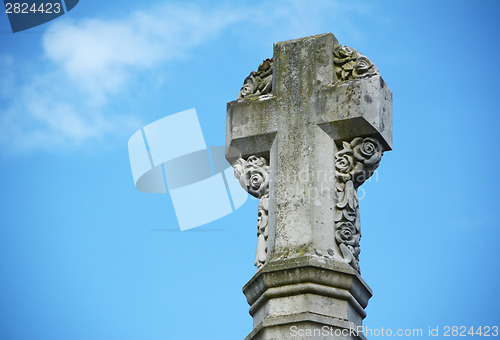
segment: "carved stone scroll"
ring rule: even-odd
[[[240,158],[233,165],[235,177],[237,178],[244,189],[253,196],[260,199],[258,207],[258,218],[257,225],[258,229],[257,234],[258,238],[256,254],[254,265],[259,269],[266,263],[267,257],[268,220],[269,188],[269,167],[265,158],[263,157],[250,156],[247,160]]]
[[[357,188],[370,177],[378,166],[383,154],[383,148],[381,144],[377,139],[369,137],[365,138],[358,137],[349,142],[343,141],[341,150],[335,154],[335,164],[337,183],[336,187],[337,201],[335,208],[335,226],[334,230],[336,243],[340,251],[342,258],[352,266],[355,270],[360,271],[358,257],[360,252],[359,243],[361,237],[359,211],[358,203]]]

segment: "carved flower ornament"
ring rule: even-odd
[[[249,193],[256,198],[260,198],[266,194],[267,194],[269,183],[269,167],[264,157],[250,156],[246,161],[241,158],[233,165],[235,173],[235,177],[239,179],[241,186]]]
[[[338,59],[350,58],[356,51],[353,49],[347,46],[343,46],[339,45],[335,48],[334,53],[335,57],[340,58]]]
[[[352,148],[353,156],[359,161],[363,162],[367,166],[372,166],[379,163],[381,159],[383,151],[381,145],[379,141],[373,138],[368,137],[364,139],[357,137],[350,143]]]
[[[271,93],[272,89],[272,59],[265,59],[259,66],[257,71],[251,72],[249,76],[246,78],[238,96],[238,99],[242,99],[254,97],[263,95]]]
[[[361,236],[360,230],[356,228],[354,223],[350,222],[343,221],[343,222],[336,223],[335,230],[335,240],[338,245],[343,258],[356,270],[359,272],[360,269],[358,259],[360,252],[359,243]]]
[[[336,234],[335,236],[338,243],[343,243],[347,245],[353,246],[357,246],[359,244],[360,236],[352,222],[339,222],[336,228]]]
[[[338,172],[337,177],[341,177],[338,179],[348,180],[350,177],[350,172],[353,170],[354,166],[354,162],[352,154],[346,153],[348,152],[344,152],[340,151],[337,155],[335,162],[335,167],[337,171]],[[352,149],[348,151],[352,152]]]
[[[383,147],[377,139],[369,137],[365,138],[357,137],[351,143],[343,142],[343,149],[337,153],[335,159],[336,177],[342,182],[346,182],[349,180],[353,180],[356,187],[362,184],[371,174],[377,167],[383,154]]]
[[[347,46],[336,45],[334,49],[334,64],[336,75],[339,80],[346,80],[364,78],[378,74],[378,71],[374,64],[365,56],[353,49]]]
[[[366,57],[363,56],[357,59],[353,72],[353,77],[356,78],[363,78],[375,75],[376,71],[375,65]]]
[[[368,137],[364,138],[358,137],[349,142],[345,141],[342,144],[342,148],[335,156],[335,160],[336,178],[339,180],[336,186],[337,202],[335,206],[335,228],[334,230],[335,240],[339,248],[342,258],[356,270],[359,271],[358,256],[360,252],[359,243],[361,236],[358,215],[359,217],[359,204],[356,189],[373,174],[379,163],[383,154],[383,148],[380,142],[376,138]]]
[[[265,158],[252,155],[246,160],[239,158],[233,165],[235,177],[239,180],[242,187],[249,193],[255,197],[260,199],[258,208],[257,233],[258,237],[256,255],[254,264],[259,270],[266,263],[267,259],[268,217],[269,195],[269,167]]]
[[[258,198],[261,197],[266,187],[268,186],[269,180],[267,173],[258,167],[257,169],[249,171],[246,175],[248,190],[249,193]]]

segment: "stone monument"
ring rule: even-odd
[[[360,275],[359,257],[361,233],[357,189],[376,169],[384,152],[392,149],[392,94],[375,65],[365,56],[350,47],[340,45],[333,34],[329,33],[274,44],[273,58],[266,60],[246,78],[237,100],[227,103],[226,159],[231,163],[243,188],[259,199],[257,226],[257,248],[255,260],[257,272],[243,288],[253,319],[253,331],[247,336],[246,340],[295,339],[365,339],[359,328],[366,314],[365,309],[372,292]]]

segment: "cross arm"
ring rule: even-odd
[[[351,80],[326,86],[321,90],[319,103],[320,109],[316,111],[318,116],[316,120],[320,127],[337,141],[348,140],[361,136],[372,136],[377,138],[383,146],[385,151],[392,150],[392,92],[384,81],[381,76],[377,75],[366,79],[359,79]]]
[[[246,158],[251,155],[267,155],[269,152],[277,131],[278,121],[278,105],[273,94],[241,100],[234,101],[227,103],[226,138],[226,159],[232,164],[237,158],[241,157]],[[238,154],[235,154],[235,149]]]

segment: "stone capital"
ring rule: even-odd
[[[299,258],[285,259],[271,262],[257,272],[253,278],[244,286],[243,291],[250,306],[250,313],[254,319],[254,331],[245,339],[286,339],[291,337],[291,325],[300,325],[307,330],[336,329],[355,330],[362,324],[362,320],[366,315],[364,309],[373,293],[370,288],[356,271],[346,264],[328,261],[321,257],[307,256]],[[357,337],[346,337],[346,339],[364,339],[363,334],[357,334]]]

